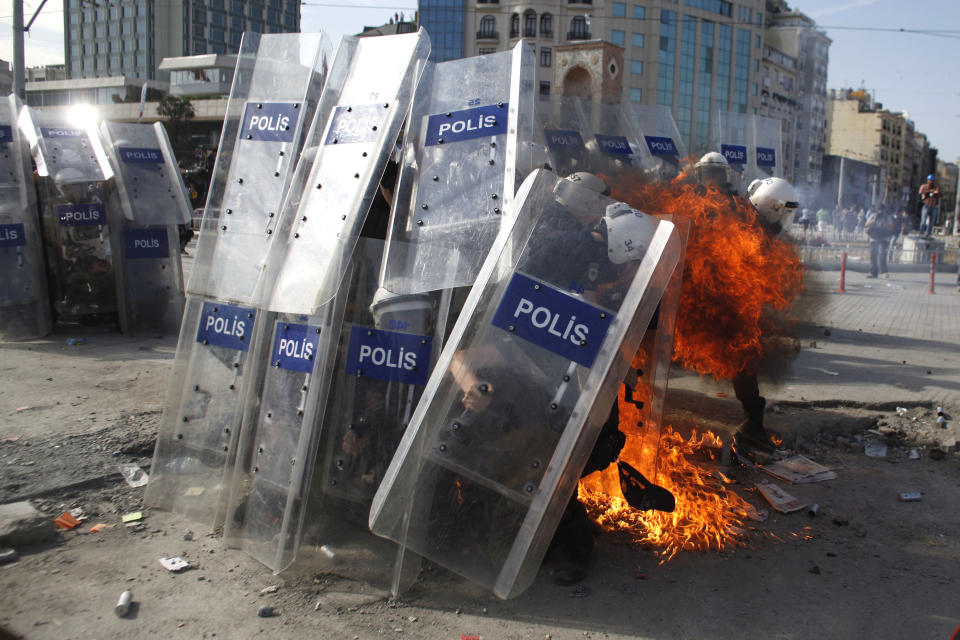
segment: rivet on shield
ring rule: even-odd
[[[198,391],[200,390],[200,386],[199,385],[195,385],[194,387],[194,391]]]
[[[352,112],[352,107],[347,107],[346,111],[349,113],[350,112]]]
[[[557,410],[558,406],[558,404],[556,403],[551,403],[550,405],[550,409],[553,411]]]
[[[362,157],[368,157],[368,153],[366,152],[362,152]]]
[[[438,447],[441,452],[445,452],[447,448],[445,444],[442,444]]]
[[[498,199],[498,194],[491,194],[491,198],[494,200]]]
[[[539,290],[541,289],[541,285],[537,284],[534,284],[534,288],[535,290]]]
[[[232,209],[226,209],[225,212],[228,215],[232,214]]]
[[[210,342],[206,339],[204,339],[203,342],[204,345],[208,345],[209,343]]]
[[[497,147],[496,146],[496,142],[491,142],[490,145],[493,148]]]
[[[389,103],[384,103],[384,108],[389,108]]]
[[[300,234],[298,233],[294,233],[294,238],[299,238],[300,236]]]
[[[181,433],[179,434],[177,434],[177,439],[183,439],[183,434]]]
[[[268,229],[266,233],[268,234],[266,235],[271,235],[273,231],[272,229]]]
[[[305,222],[307,219],[307,217],[306,216],[302,216],[301,219],[301,221]]]
[[[417,221],[417,225],[420,226],[422,226],[424,223],[422,219],[421,219]]]
[[[259,472],[259,467],[257,466],[255,466],[253,470],[255,474]],[[262,452],[262,449],[261,450]]]
[[[375,131],[377,131],[378,128],[375,124],[373,127],[372,125],[372,130]]]
[[[455,430],[455,431],[460,429],[461,425],[459,422],[456,422],[452,423],[452,429]]]
[[[425,203],[421,205],[421,209],[426,210],[429,208],[427,204]]]
[[[498,102],[497,105],[499,108],[503,108],[504,104],[503,102]]]
[[[293,108],[298,109],[300,105],[298,104],[300,103],[294,103]]]
[[[253,317],[253,313],[248,312],[247,316],[248,318],[252,318]]]
[[[275,363],[275,367],[280,367],[281,363],[278,359]]]
[[[540,467],[540,462],[537,460],[533,460],[531,463],[531,467],[535,469]]]
[[[258,109],[262,109],[263,108],[263,104],[262,103],[258,103],[257,106]]]
[[[269,212],[268,215],[269,218],[273,218],[275,215],[275,213],[273,212]]]
[[[587,342],[586,340],[581,340],[579,344],[581,345],[579,346],[586,346]]]
[[[501,211],[499,207],[493,209],[494,213],[495,214],[499,215]]]
[[[285,324],[284,327],[284,331],[289,331],[290,327],[289,324]]]
[[[332,144],[338,144],[338,139],[336,138],[334,138],[332,142],[334,143]]]
[[[252,139],[252,135],[251,134],[247,134],[246,137],[246,139]]]
[[[183,416],[182,418],[182,422],[186,423],[189,422],[189,418],[187,416]]]
[[[224,225],[222,225],[221,228],[222,231],[226,231],[227,229],[228,228]]]
[[[601,311],[600,316],[601,319],[605,319],[606,317],[606,313]]]
[[[359,173],[355,173],[354,178],[359,178],[360,176],[360,174]]]
[[[276,177],[279,177],[280,175],[280,173],[278,172],[274,172],[274,176]]]
[[[448,117],[452,117],[452,113],[450,112],[446,112],[445,116]]]
[[[495,164],[495,161],[492,159],[491,158],[488,162],[488,164],[492,166],[493,165]]]
[[[322,185],[318,183],[316,186],[317,189],[321,189],[322,187]]]
[[[527,484],[525,487],[525,491],[529,493],[532,493],[534,490],[534,486],[531,484]]]
[[[238,184],[243,184],[243,180],[242,178],[238,178]]]
[[[229,391],[230,390],[235,390],[235,385],[232,384],[228,386]]]
[[[570,376],[568,375],[564,375],[563,377],[563,381],[565,382],[569,382],[570,380]]]
[[[438,138],[438,144],[443,144],[444,140],[442,137],[440,138]]]
[[[368,330],[367,333],[368,336],[372,336],[373,334],[372,330]]]
[[[509,325],[508,328],[508,330],[512,332],[516,330],[516,329],[515,325]]]
[[[272,418],[272,412],[267,412],[267,415],[266,413],[267,418]]]
[[[434,180],[432,181],[437,181],[439,180],[439,176],[438,175],[434,175],[432,179]]]

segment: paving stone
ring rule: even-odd
[[[55,526],[51,518],[37,510],[27,501],[0,505],[0,546],[18,547],[42,542],[52,539],[56,534]]]

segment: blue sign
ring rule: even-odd
[[[0,125],[0,145],[4,145],[12,141],[13,137],[12,126],[8,125]]]
[[[298,121],[301,109],[297,103],[255,103],[251,102],[246,105],[242,121],[240,134],[243,139],[262,141],[281,142],[292,142],[294,138],[296,125]]]
[[[646,143],[651,153],[656,156],[678,156],[679,154],[676,146],[674,142],[671,138],[667,137],[645,136]]]
[[[425,146],[464,141],[477,138],[494,136],[505,134],[507,130],[508,112],[508,103],[501,103],[434,115],[429,116],[426,133]]]
[[[312,373],[314,366],[314,361],[319,349],[320,328],[304,325],[281,322],[277,324],[271,358],[271,365],[281,368],[302,373]]]
[[[570,149],[584,149],[585,147],[581,134],[575,130],[551,129],[545,129],[544,132],[546,138],[547,146],[551,149],[559,150]]]
[[[80,204],[56,205],[59,226],[105,225],[107,221],[105,209],[103,205],[98,203],[86,203]]]
[[[128,259],[164,259],[170,256],[168,236],[167,230],[163,228],[156,229],[150,228],[124,229],[124,238],[125,254]]]
[[[400,333],[355,326],[351,330],[346,371],[349,374],[422,386],[426,384],[428,377],[432,337]]]
[[[733,145],[721,144],[721,152],[730,164],[745,164],[747,157],[747,150],[745,146],[739,145]]]
[[[24,224],[19,223],[13,224],[0,224],[0,248],[9,247],[22,246],[26,246],[25,229]]]
[[[83,137],[86,135],[84,129],[55,127],[56,128],[41,127],[41,136],[45,138],[72,138]]]
[[[121,160],[125,163],[163,163],[164,161],[161,151],[159,149],[145,148],[132,148],[120,147],[119,152]]]
[[[776,167],[776,157],[775,150],[771,148],[756,147],[757,155],[757,165],[761,167]]]
[[[249,337],[252,332],[256,313],[254,309],[214,302],[204,302],[201,312],[196,341],[205,344],[211,344],[240,351],[247,351],[249,347]]]
[[[607,135],[601,134],[596,134],[595,137],[601,149],[608,154],[617,155],[632,155],[632,151],[629,142],[626,137],[622,136]]]
[[[515,273],[510,282],[493,318],[492,324],[536,345],[586,367],[592,366],[614,315],[519,273]]]
[[[371,142],[377,139],[386,111],[383,104],[369,104],[371,105],[348,106],[337,106],[330,122],[324,144],[350,144]]]

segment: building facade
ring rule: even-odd
[[[827,90],[827,74],[831,41],[824,32],[820,31],[813,20],[801,12],[789,8],[785,0],[768,0],[766,9],[768,23],[764,38],[766,45],[783,53],[795,60],[796,100],[795,114],[796,120],[792,137],[793,165],[791,174],[797,188],[812,190],[818,188],[821,182],[822,160],[826,150]]]
[[[243,31],[263,33],[298,32],[300,28],[300,3],[296,0],[167,0],[160,2],[149,0],[119,0],[109,3],[97,3],[90,0],[63,0],[65,68],[69,78],[120,76],[144,80],[153,79],[167,80],[163,72],[156,69],[163,58],[213,53],[220,54],[237,53]]]
[[[420,26],[426,29],[431,39],[430,61],[439,62],[457,59],[474,54],[464,52],[465,22],[468,4],[467,0],[420,0],[418,4],[418,17]],[[483,4],[491,4],[489,0],[476,0],[478,5]]]
[[[796,58],[770,45],[765,42],[761,64],[761,78],[759,115],[779,119],[782,123],[782,146],[784,177],[791,182],[795,182],[795,154],[798,113],[799,107],[797,97],[798,90]]]
[[[468,0],[459,4],[464,15],[462,56],[472,56],[507,50],[521,40],[534,46],[537,59],[537,91],[542,95],[561,94],[563,78],[554,76],[556,47],[598,40],[623,48],[622,101],[670,107],[689,150],[700,154],[710,147],[710,122],[720,110],[752,115],[758,113],[763,33],[765,24],[765,0],[746,0],[735,3],[724,0],[652,0],[643,2],[600,0]],[[420,21],[434,39],[425,9],[428,1],[420,2]]]

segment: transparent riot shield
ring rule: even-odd
[[[783,176],[781,135],[782,127],[782,120],[753,115],[750,120],[750,151],[747,186],[754,179]]]
[[[316,458],[316,444],[323,419],[339,339],[344,305],[367,305],[374,295],[372,286],[358,301],[347,297],[349,281],[340,282],[351,262],[341,263],[352,251],[409,107],[418,78],[429,53],[429,41],[424,31],[414,35],[358,40],[348,73],[340,86],[328,86],[318,117],[322,125],[314,125],[308,147],[316,149],[312,164],[299,167],[290,199],[282,214],[281,227],[291,222],[285,245],[278,247],[276,285],[264,288],[270,304],[265,323],[274,350],[263,363],[263,383],[248,398],[239,458],[233,482],[226,533],[228,543],[240,546],[269,567],[280,571],[292,561],[299,543],[305,502]],[[375,273],[382,255],[382,242],[372,256],[359,252],[354,270],[366,274]],[[350,225],[323,228],[334,210]],[[379,100],[373,104],[357,104],[360,98]],[[319,191],[328,193],[326,199],[313,196]]]
[[[419,78],[425,66],[430,47],[429,37],[422,28],[418,33],[359,39],[344,82],[338,89],[332,111],[314,125],[308,147],[315,150],[316,158],[311,171],[299,173],[285,218],[292,222],[282,260],[277,260],[278,271],[272,292],[265,293],[272,311],[312,315],[335,296],[389,157],[408,111]]]
[[[587,143],[589,171],[605,177],[612,181],[640,179],[641,180],[655,180],[660,178],[660,165],[643,140],[643,132],[633,126],[622,105],[592,105],[587,115],[592,139]]]
[[[188,196],[166,133],[160,122],[152,125],[105,122],[101,126],[101,134],[114,170],[111,230],[117,279],[117,291],[120,326],[124,333],[150,332],[171,335],[179,333],[184,304],[178,225],[189,222],[191,215]]]
[[[540,170],[527,178],[517,195],[515,219],[501,231],[468,298],[372,504],[369,523],[374,531],[488,588],[501,598],[517,595],[532,582],[555,529],[663,291],[678,261],[679,241],[671,225]]]
[[[503,221],[516,188],[531,168],[532,158],[518,158],[532,140],[534,99],[532,89],[535,69],[532,49],[520,42],[510,51],[428,65],[420,84],[405,136],[406,146],[395,197],[401,205],[395,209],[381,286],[395,294],[416,294],[472,285]],[[400,247],[409,249],[408,255],[400,255]]]
[[[685,143],[678,130],[670,108],[664,105],[645,105],[637,103],[627,103],[624,107],[626,116],[633,126],[641,132],[650,154],[662,162],[662,178],[670,181],[684,170],[688,152]]]
[[[327,75],[331,72],[330,45],[325,34],[246,34],[242,42],[190,284],[174,366],[145,499],[148,505],[181,513],[196,520],[216,525],[222,522],[226,498],[224,487],[230,480],[247,386],[255,385],[260,359],[257,355],[269,339],[262,335],[263,317],[252,298],[263,269],[278,214]]]
[[[15,95],[11,94],[7,99],[0,99],[0,273],[3,279],[0,289],[0,341],[25,339],[41,337],[52,331],[52,326],[43,255],[42,237],[37,209],[36,195],[29,157],[29,144],[19,131],[17,120],[21,105]]]
[[[21,132],[29,141],[39,177],[43,229],[53,309],[59,319],[88,322],[110,316],[117,311],[115,276],[109,226],[107,183],[113,176],[93,120],[78,117],[75,111],[41,111],[23,107],[19,120]]]
[[[746,114],[721,111],[716,114],[715,126],[711,130],[711,149],[720,152],[728,161],[731,171],[731,188],[738,193],[744,193],[747,185],[745,173],[747,168],[749,153],[749,136],[750,117]]]
[[[587,150],[586,143],[589,139],[586,112],[582,101],[578,98],[570,97],[553,96],[548,100],[538,101],[536,107],[537,128],[535,140],[545,148],[550,166],[559,176],[566,176],[578,171],[587,170]]]

